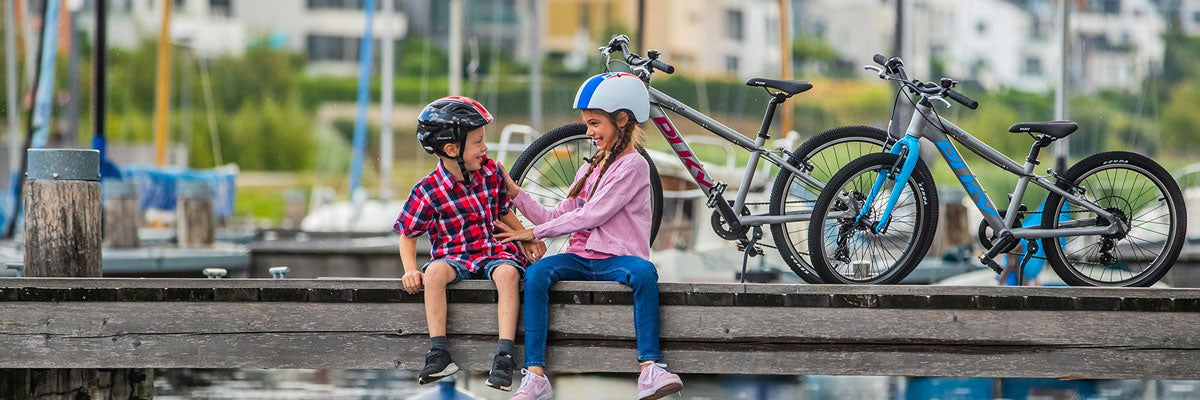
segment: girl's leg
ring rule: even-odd
[[[560,254],[544,258],[526,269],[524,300],[523,304],[524,318],[525,354],[525,367],[531,371],[540,375],[544,375],[546,339],[548,328],[548,292],[551,286],[561,280],[583,280],[587,279],[581,257],[571,254]]]
[[[620,282],[632,288],[634,304],[634,319],[638,352],[638,361],[660,361],[662,357],[660,342],[659,298],[657,285],[658,275],[653,263],[636,256],[619,256],[595,262],[594,267],[602,279]]]

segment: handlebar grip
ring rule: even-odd
[[[875,54],[873,57],[873,61],[882,66],[886,64],[887,58],[884,56],[879,54]]]
[[[672,66],[662,61],[655,59],[650,60],[650,66],[655,69],[662,71],[668,74],[673,74],[675,68]]]
[[[978,101],[972,99],[958,92],[951,90],[946,91],[948,97],[965,106],[973,110],[976,109],[979,105]]]

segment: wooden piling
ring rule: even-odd
[[[180,182],[177,187],[177,241],[180,248],[208,247],[212,245],[214,236],[212,198],[212,189],[206,182]]]
[[[96,150],[43,149],[29,149],[28,154],[28,171],[24,189],[24,206],[26,211],[25,232],[25,275],[31,277],[101,277],[101,200],[99,177],[99,156]]]
[[[101,186],[99,182],[99,152],[94,150],[60,149],[29,149],[27,155],[27,179],[24,187],[25,227],[25,275],[29,277],[101,277]],[[17,400],[55,398],[120,399],[147,399],[153,397],[153,369],[2,369],[0,373],[0,398]]]
[[[104,246],[108,248],[134,248],[139,247],[140,243],[138,235],[138,229],[141,225],[142,218],[138,202],[136,185],[130,182],[116,181],[103,184],[104,208]]]

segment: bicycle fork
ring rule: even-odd
[[[868,214],[871,207],[887,179],[894,179],[897,184],[892,190],[887,203],[876,224],[872,227],[873,233],[878,234],[886,233],[892,217],[892,213],[902,191],[902,185],[909,179],[919,160],[919,137],[908,135],[901,139],[888,152],[900,156],[897,163],[902,165],[898,174],[894,165],[887,173],[879,173],[867,198],[854,222],[861,223]]]

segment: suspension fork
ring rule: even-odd
[[[895,176],[895,180],[899,185],[907,181],[916,167],[920,152],[919,143],[919,137],[907,135],[890,148],[889,153],[902,156],[903,162],[898,175],[894,170],[890,170],[886,173],[879,173],[867,198],[862,209],[857,217],[855,222],[862,222],[875,200],[889,176]],[[874,233],[879,234],[886,233],[896,203],[903,188],[894,188],[887,203],[874,228]]]

